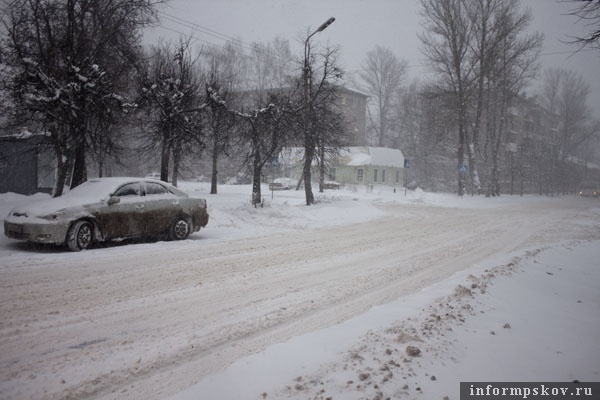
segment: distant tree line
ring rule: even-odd
[[[371,96],[370,123],[373,144],[400,148],[407,156],[416,158],[422,180],[431,183],[449,171],[442,171],[443,160],[454,158],[453,174],[456,178],[458,195],[465,195],[469,186],[473,194],[500,195],[502,186],[511,193],[524,191],[525,185],[531,193],[533,186],[539,193],[556,193],[573,190],[585,176],[585,169],[574,176],[578,160],[584,161],[598,155],[600,125],[587,106],[589,87],[577,74],[564,70],[550,69],[543,75],[543,88],[536,98],[525,101],[523,92],[540,71],[538,59],[543,40],[542,35],[527,32],[532,18],[530,10],[522,8],[520,0],[420,0],[424,30],[419,36],[423,51],[436,77],[430,82],[406,82],[406,61],[398,59],[390,49],[378,47],[367,53],[361,74],[363,90]],[[574,13],[598,21],[598,2],[573,2],[579,6]],[[597,32],[577,42],[587,45],[597,45]],[[531,111],[529,116],[514,115],[516,108],[521,115],[526,109]]]

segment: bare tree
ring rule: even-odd
[[[227,154],[234,132],[235,120],[231,110],[235,109],[240,105],[235,102],[244,85],[243,81],[247,71],[247,58],[239,45],[233,42],[228,42],[224,48],[206,48],[201,52],[204,63],[204,69],[206,92],[206,100],[210,105],[204,114],[205,119],[204,126],[208,142],[212,168],[211,173],[211,194],[217,194],[218,176],[218,159],[223,154]]]
[[[250,51],[249,58],[247,78],[248,84],[246,89],[250,90],[256,94],[260,94],[260,96],[267,96],[267,92],[273,92],[274,89],[281,89],[290,85],[293,78],[293,58],[288,41],[282,38],[278,37],[269,43],[253,43]]]
[[[407,64],[405,60],[400,61],[389,48],[378,46],[374,49],[369,51],[363,64],[360,76],[364,83],[364,91],[374,99],[376,116],[374,117],[369,113],[371,124],[375,132],[378,146],[385,146],[385,142],[393,112],[393,108],[397,104],[400,88],[406,76]]]
[[[473,193],[481,193],[481,183],[479,175],[482,133],[486,134],[485,139],[491,158],[492,194],[499,194],[499,166],[500,148],[505,114],[512,100],[537,71],[537,61],[543,38],[540,34],[525,35],[531,19],[530,11],[521,12],[519,0],[422,0],[423,10],[427,31],[420,36],[424,46],[425,53],[440,73],[440,93],[447,92],[453,94],[457,120],[458,135],[459,195],[464,194],[467,169],[464,159],[466,151]]]
[[[539,66],[538,60],[544,36],[540,34],[526,34],[532,18],[529,9],[521,13],[518,0],[478,0],[473,3],[472,17],[477,35],[475,56],[478,61],[478,73],[476,111],[473,124],[474,129],[471,137],[473,154],[470,160],[475,165],[479,151],[479,137],[482,126],[482,117],[486,118],[486,142],[491,160],[490,194],[495,196],[500,195],[500,158],[502,141],[508,109],[522,89],[537,74]],[[475,190],[480,191],[479,179],[478,175],[473,177]]]
[[[578,44],[581,48],[588,47],[598,49],[600,49],[600,1],[596,0],[571,0],[573,7],[569,14],[578,18],[580,22],[584,24],[586,28],[589,28],[589,32],[586,35],[574,37],[573,43]]]
[[[291,65],[292,57],[288,41],[277,38],[270,43],[253,43],[249,57],[247,79],[249,83],[248,90],[242,94],[241,105],[241,111],[235,113],[243,122],[241,129],[242,141],[247,149],[246,158],[252,166],[253,183],[252,188],[252,201],[255,205],[261,202],[261,179],[263,167],[270,162],[287,142],[292,130],[291,126],[294,119],[294,105],[292,100],[296,94],[297,88],[290,84],[292,73]]]
[[[38,117],[39,123],[51,133],[58,164],[54,196],[61,195],[69,167],[73,171],[70,185],[75,186],[84,181],[87,177],[85,158],[93,132],[103,132],[90,128],[96,125],[97,120],[109,114],[106,110],[119,111],[123,104],[122,87],[127,84],[128,71],[133,67],[139,54],[140,29],[155,20],[155,5],[162,1],[132,0],[70,0],[66,1],[16,0],[6,3],[3,13],[3,19],[9,38],[10,59],[19,70],[15,87],[20,104],[31,114]]]
[[[564,166],[569,156],[573,155],[576,149],[591,138],[596,131],[590,127],[597,127],[596,122],[592,120],[590,110],[587,105],[588,96],[590,91],[589,84],[584,81],[581,75],[571,71],[562,69],[551,69],[546,72],[541,99],[543,105],[558,117],[558,128],[553,135],[550,154],[552,185],[552,193],[560,192],[560,186],[566,184],[558,179],[561,166]]]
[[[415,80],[402,89],[398,88],[398,104],[394,108],[394,112],[392,118],[399,132],[390,143],[391,147],[401,149],[405,157],[416,161],[415,157],[422,159],[425,153],[428,142],[423,129],[424,109],[422,89],[418,80]]]
[[[293,118],[292,105],[290,101],[291,92],[280,92],[268,93],[264,106],[248,112],[239,112],[235,114],[245,122],[246,127],[242,129],[245,140],[249,145],[247,156],[252,165],[253,182],[252,187],[252,202],[255,206],[262,202],[261,185],[262,168],[278,153],[286,142],[289,127]]]
[[[303,112],[302,125],[302,141],[304,149],[303,180],[305,192],[306,204],[311,206],[315,201],[312,190],[312,166],[316,156],[318,146],[325,132],[323,128],[322,119],[326,114],[317,112],[318,108],[325,104],[335,102],[337,86],[343,75],[343,71],[338,67],[337,58],[340,49],[336,47],[327,47],[314,58],[311,54],[311,47],[308,38],[305,42],[307,53],[304,58],[309,64],[308,69],[304,68],[303,72],[306,76],[303,83],[304,94],[302,100],[302,107],[297,108]],[[321,160],[324,160],[324,146],[321,146]]]
[[[424,19],[424,31],[419,35],[422,45],[422,50],[440,77],[438,92],[442,94],[449,93],[453,96],[453,107],[456,112],[456,124],[458,128],[458,147],[457,151],[458,165],[458,196],[464,196],[466,185],[465,147],[468,143],[467,124],[468,120],[469,102],[474,82],[476,81],[476,61],[472,58],[471,47],[473,36],[473,27],[465,11],[465,0],[421,0],[422,9],[421,14]]]
[[[151,149],[156,144],[160,144],[160,168],[161,180],[168,182],[171,158],[173,162],[172,183],[176,185],[179,165],[181,159],[182,149],[185,144],[198,139],[198,120],[193,114],[204,108],[206,104],[201,104],[200,93],[202,87],[197,69],[189,48],[190,40],[181,37],[177,46],[169,42],[162,43],[152,48],[146,71],[140,73],[139,102],[153,129],[147,139]]]

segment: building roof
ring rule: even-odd
[[[337,164],[351,166],[365,166],[369,165],[376,166],[384,166],[402,168],[404,167],[404,157],[401,150],[382,147],[372,147],[364,146],[362,147],[343,147],[338,153]],[[304,149],[301,147],[293,147],[289,148],[285,148],[281,151],[279,163],[296,164],[301,162],[304,156]]]
[[[395,167],[400,168],[404,168],[404,157],[402,153],[399,149],[394,149],[382,147],[347,147],[340,150],[338,158],[338,163],[342,165],[355,166],[362,166],[366,165]]]

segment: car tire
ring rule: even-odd
[[[93,224],[87,221],[76,221],[69,230],[67,234],[67,238],[66,243],[70,250],[75,251],[79,251],[88,249],[92,246],[94,239],[94,228]]]
[[[192,223],[190,217],[181,216],[174,220],[170,228],[169,233],[169,240],[184,240],[188,238],[191,232],[192,228]]]

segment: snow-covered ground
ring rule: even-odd
[[[315,193],[319,203],[310,207],[303,206],[303,191],[268,192],[264,187],[265,207],[254,209],[249,203],[249,186],[220,186],[218,195],[207,195],[207,184],[183,182],[182,189],[209,199],[210,224],[184,242],[118,244],[73,254],[62,249],[41,249],[0,237],[0,399],[49,398],[298,399],[384,399],[389,398],[458,399],[459,381],[598,381],[600,373],[600,268],[600,201],[572,196],[552,198],[538,196],[489,198],[397,191],[382,187],[369,191],[353,188]],[[6,215],[12,206],[44,197],[0,194],[0,216]],[[418,357],[406,354],[408,345],[420,349]]]

